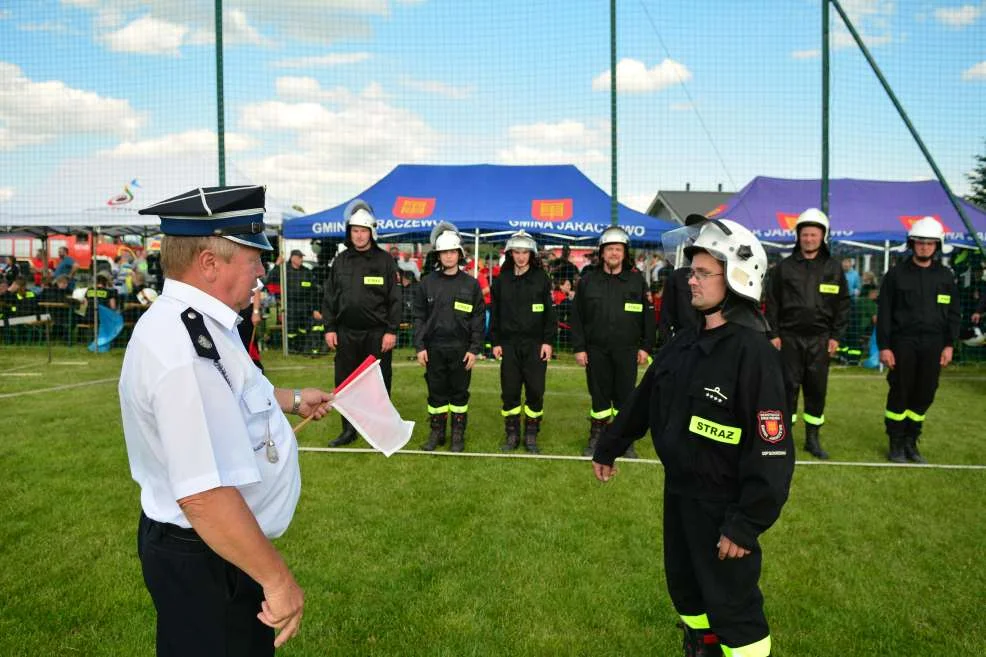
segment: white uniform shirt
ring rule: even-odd
[[[219,300],[190,285],[167,279],[162,294],[136,324],[125,354],[119,385],[123,425],[132,476],[141,488],[141,505],[148,518],[188,528],[192,527],[176,500],[225,485],[239,490],[267,537],[278,537],[288,528],[301,492],[297,444],[290,425],[274,396],[274,387],[249,358],[236,330],[238,314]],[[229,379],[228,384],[211,358],[199,357],[180,315],[189,307],[201,314]],[[279,457],[277,463],[269,463],[265,446],[269,430]]]

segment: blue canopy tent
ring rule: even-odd
[[[373,206],[378,222],[378,232],[382,239],[427,237],[435,225],[444,220],[455,224],[460,232],[488,239],[502,238],[521,229],[538,236],[569,241],[594,240],[610,225],[611,198],[573,165],[514,166],[481,164],[477,165],[399,165],[383,178],[357,196]],[[344,238],[343,214],[348,201],[320,212],[285,220],[282,234],[288,238]],[[667,230],[675,228],[677,224],[656,219],[618,204],[618,222],[629,234],[634,244],[656,244]]]

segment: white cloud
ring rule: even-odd
[[[801,50],[793,51],[790,55],[795,59],[809,59],[816,58],[820,57],[821,53],[820,49],[809,49],[805,50]]]
[[[694,109],[695,105],[690,102],[677,102],[669,104],[669,109],[672,111],[690,111]]]
[[[404,86],[412,90],[457,100],[465,99],[473,95],[475,88],[474,86],[455,86],[440,81],[420,80],[405,78],[403,81]]]
[[[567,120],[556,123],[540,123],[511,126],[508,132],[509,138],[507,146],[497,151],[496,161],[503,164],[574,164],[585,171],[593,165],[601,164],[609,161],[609,143],[610,135],[608,122],[600,121],[594,126],[588,126],[580,121]]]
[[[38,82],[28,79],[19,67],[10,63],[0,62],[0,151],[9,150],[23,146],[46,143],[71,134],[108,135],[130,139],[144,122],[144,117],[132,108],[127,100],[103,97],[93,92],[72,88],[57,80]]]
[[[149,16],[145,16],[135,20],[118,30],[105,34],[101,38],[112,51],[144,54],[167,55],[177,56],[181,53],[179,49],[189,31],[189,27]]]
[[[949,7],[936,9],[934,12],[935,19],[940,22],[951,27],[965,27],[974,23],[984,12],[984,8],[973,5],[965,5],[958,7]]]
[[[276,93],[279,98],[290,101],[304,101],[339,103],[348,101],[354,97],[354,93],[344,87],[337,87],[329,89],[323,89],[317,79],[309,77],[284,76],[276,79],[275,83]]]
[[[271,67],[284,68],[316,68],[338,66],[359,63],[370,59],[372,55],[368,52],[353,52],[351,53],[330,53],[326,55],[283,59],[271,63]]]
[[[966,81],[981,80],[986,80],[986,61],[983,61],[962,72],[962,80]]]
[[[206,129],[199,129],[153,138],[134,141],[125,141],[113,148],[100,152],[99,155],[116,158],[159,157],[178,155],[203,155],[212,154],[217,151],[217,132]],[[225,136],[225,150],[230,153],[242,152],[254,148],[257,144],[256,140],[244,134],[227,132]]]
[[[237,9],[228,9],[223,12],[223,40],[224,46],[247,44],[248,45],[269,46],[273,43],[261,34],[259,30],[251,25],[244,11]],[[213,25],[206,25],[195,29],[189,36],[186,42],[189,45],[210,45],[215,43],[215,30]]]
[[[19,24],[17,27],[18,30],[26,32],[40,32],[63,33],[67,33],[70,31],[68,26],[66,24],[58,22],[43,22],[41,23],[29,23]]]
[[[896,3],[892,0],[842,0],[841,4],[868,49],[892,42],[894,38],[891,21],[896,13]],[[855,46],[855,42],[837,13],[833,12],[834,16],[833,44],[834,48],[843,48]]]
[[[13,12],[8,9],[0,9],[0,20],[5,20],[9,19],[13,17]]]
[[[13,198],[15,193],[13,187],[0,187],[0,202],[4,202],[9,200]]]
[[[667,58],[657,65],[649,69],[641,61],[629,58],[624,58],[618,63],[616,68],[618,92],[636,93],[659,91],[670,86],[685,82],[692,78],[692,74],[684,65]],[[610,77],[610,71],[606,70],[592,80],[592,89],[596,91],[609,91],[611,82]]]

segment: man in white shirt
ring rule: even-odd
[[[304,603],[303,593],[272,541],[288,528],[301,490],[297,444],[284,412],[321,419],[328,411],[332,395],[314,388],[276,389],[252,362],[237,334],[238,312],[249,304],[258,277],[264,272],[259,253],[272,248],[263,232],[264,188],[251,186],[197,189],[140,211],[161,216],[161,257],[166,279],[162,294],[136,324],[125,355],[119,386],[124,431],[132,475],[141,488],[142,511],[138,531],[138,548],[144,579],[157,611],[157,655],[269,655],[298,631]]]

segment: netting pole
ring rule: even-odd
[[[829,5],[829,0],[822,0],[822,91],[821,178],[821,189],[820,210],[828,216],[829,212],[829,162],[830,70],[829,30],[830,26]]]
[[[611,131],[611,225],[617,225],[618,221],[617,165],[617,76],[616,69],[617,65],[616,56],[616,0],[610,0],[610,69],[611,73],[610,96]]]
[[[215,0],[215,37],[217,111],[218,161],[219,185],[223,187],[226,183],[225,161],[224,106],[223,57],[223,31],[222,0]]]
[[[986,249],[944,177],[936,163],[883,74],[838,0],[830,0],[835,7],[851,35],[861,51],[906,126],[947,195],[950,201],[981,253],[986,257]]]

